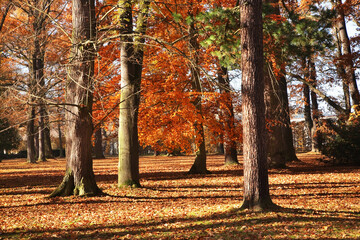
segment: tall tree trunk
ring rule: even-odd
[[[197,30],[196,30],[194,22],[192,22],[189,27],[189,43],[190,59],[194,62],[190,64],[191,79],[192,89],[197,95],[193,101],[193,103],[196,109],[198,114],[202,117],[202,95],[201,97],[202,90],[200,80],[200,71],[198,65],[198,58],[197,51],[199,48],[199,44],[196,36]],[[194,174],[203,174],[210,173],[206,167],[206,154],[205,137],[203,123],[200,121],[194,123],[195,135],[196,155],[195,160],[189,172],[189,173]]]
[[[102,140],[102,129],[100,126],[95,132],[95,141],[94,148],[95,158],[97,159],[101,159],[105,158],[103,151]]]
[[[93,87],[94,61],[95,51],[94,47],[96,23],[95,18],[95,11],[94,0],[72,0],[73,31],[73,45],[70,58],[70,62],[66,92],[66,101],[69,105],[66,108],[66,121],[67,125],[66,144],[66,156],[67,160],[65,177],[60,185],[50,196],[61,196],[76,195],[85,196],[102,194],[96,183],[93,168],[91,142],[91,138],[93,129],[92,116],[92,105],[93,97],[92,93]]]
[[[347,31],[344,11],[341,0],[336,0],[336,8],[338,16],[337,17],[337,28],[339,33],[339,37],[341,42],[342,47],[342,51],[346,59],[344,59],[344,63],[346,72],[346,76],[347,84],[349,85],[350,93],[353,105],[359,105],[360,103],[360,96],[356,80],[355,70],[354,69],[353,58],[350,43],[349,37]]]
[[[39,25],[40,20],[38,15],[35,19],[34,27],[35,33],[35,39],[34,46],[35,44],[34,52],[32,58],[33,76],[37,85],[37,91],[39,110],[39,125],[38,129],[39,133],[39,137],[38,160],[41,161],[46,161],[45,152],[45,136],[44,132],[45,126],[44,122],[45,114],[45,104],[44,100],[45,96],[44,87],[45,83],[44,82],[44,54],[45,56],[44,47],[44,43],[41,38],[41,35],[44,34],[45,26],[43,25]]]
[[[315,152],[319,152],[322,144],[322,140],[321,133],[318,129],[319,127],[320,114],[318,105],[317,96],[315,92],[311,90],[311,102],[312,118],[313,122],[311,132],[312,151]],[[316,86],[316,71],[315,64],[312,58],[311,57],[309,61],[310,73],[310,80],[313,85]]]
[[[137,18],[136,31],[140,36],[134,38],[125,34],[133,34],[132,3],[130,0],[120,0],[117,5],[120,6],[120,33],[125,35],[121,37],[121,55],[120,59],[121,65],[121,98],[119,120],[119,154],[118,177],[118,187],[127,186],[140,187],[139,166],[139,152],[138,129],[138,113],[140,101],[140,91],[143,57],[143,48],[144,38],[140,35],[145,34],[147,26],[147,19],[150,1],[144,0],[140,1],[139,6],[140,11]]]
[[[340,38],[339,34],[339,30],[336,26],[335,28],[336,32],[336,38],[337,56],[338,60],[336,63],[337,72],[342,81],[344,96],[346,116],[346,118],[348,118],[351,111],[350,92],[349,86],[346,74],[346,71],[343,63],[339,60],[343,58],[341,41]]]
[[[266,146],[265,117],[263,66],[264,66],[262,20],[262,0],[250,0],[240,4],[241,54],[242,83],[241,90],[242,94],[243,134],[244,177],[244,192],[242,209],[247,208],[256,211],[260,211],[270,209],[275,206],[272,202],[269,192],[268,171],[267,165]]]
[[[37,85],[38,88],[37,91],[39,106],[39,119],[38,126],[39,135],[38,160],[41,161],[46,161],[45,148],[45,113],[46,115],[44,99],[45,98],[44,85],[44,74],[43,70],[44,66],[44,53],[40,46],[40,43],[36,36],[35,45],[35,51],[33,55],[33,70]],[[41,34],[41,31],[39,31],[39,34]]]
[[[304,112],[305,126],[307,134],[310,138],[311,139],[312,134],[313,122],[311,114],[311,107],[310,90],[308,85],[304,83],[303,86],[304,108]],[[304,79],[308,82],[310,82],[310,74],[308,62],[304,59],[303,62]],[[308,146],[308,144],[305,145]]]
[[[33,37],[33,47],[30,65],[31,66],[30,73],[32,80],[32,87],[30,87],[29,95],[33,94],[37,96],[36,102],[39,106],[39,128],[38,126],[39,136],[38,155],[39,161],[46,161],[45,154],[44,127],[44,122],[45,110],[44,99],[45,95],[44,88],[44,61],[46,36],[45,33],[46,20],[47,18],[46,13],[49,12],[51,4],[49,0],[44,0],[42,1],[37,1],[33,2],[33,5],[29,7],[28,13],[29,19],[32,19],[32,27],[34,32]]]
[[[220,115],[222,119],[223,123],[224,130],[223,137],[223,144],[225,160],[225,165],[235,164],[239,164],[237,157],[236,141],[234,140],[235,130],[235,121],[231,93],[230,89],[231,89],[227,68],[221,66],[218,70],[218,80],[220,87],[220,91],[225,97],[225,108],[220,109],[221,113]]]
[[[285,66],[283,63],[284,55],[280,45],[275,43],[272,49],[273,56],[266,61],[264,76],[265,88],[265,104],[266,118],[269,122],[268,127],[269,128],[267,141],[268,161],[269,167],[278,168],[286,167],[286,163],[297,160],[293,143],[293,138],[290,120],[290,115],[288,99],[287,86],[285,75]],[[279,0],[266,0],[267,8],[271,10],[268,14],[280,15]]]

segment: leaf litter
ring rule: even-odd
[[[300,162],[289,163],[286,169],[273,169],[269,171],[270,192],[274,202],[284,208],[275,212],[255,213],[239,210],[242,200],[242,165],[234,166],[224,166],[223,156],[208,156],[208,169],[213,173],[206,175],[187,175],[193,160],[192,156],[168,157],[142,157],[140,161],[141,183],[143,188],[117,188],[117,158],[108,158],[94,161],[94,169],[99,187],[108,195],[97,197],[84,197],[46,198],[57,185],[61,182],[65,167],[65,159],[50,159],[45,163],[31,164],[25,163],[25,159],[5,160],[0,164],[0,239],[159,239],[336,239],[360,239],[360,167],[340,166],[329,166],[319,161],[322,156],[314,154],[299,154]]]

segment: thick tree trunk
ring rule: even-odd
[[[281,62],[284,57],[279,44],[275,44],[272,48],[273,56],[265,61],[269,63],[265,65],[264,79],[265,81],[265,96],[266,118],[268,121],[268,140],[267,138],[268,161],[269,167],[276,168],[281,168],[286,167],[287,162],[298,160],[295,153],[295,149],[293,145],[293,140],[292,131],[290,123],[290,115],[288,99],[287,86],[285,75],[285,65]],[[267,8],[271,10],[268,14],[280,15],[279,0],[266,0]],[[270,67],[275,65],[277,67]],[[270,64],[271,62],[276,64]]]
[[[249,0],[245,3],[240,3],[241,45],[241,52],[242,85],[241,90],[242,94],[243,132],[244,179],[244,192],[242,209],[250,209],[256,211],[266,210],[275,207],[270,197],[269,189],[266,148],[265,116],[263,67],[264,65],[263,44],[262,23],[262,0]]]
[[[345,17],[343,8],[341,0],[336,0],[336,8],[338,16],[337,17],[337,29],[341,43],[342,47],[342,51],[344,55],[345,58],[343,64],[344,62],[346,73],[346,78],[347,82],[346,82],[349,86],[350,93],[353,105],[359,105],[360,103],[360,96],[356,80],[356,77],[354,69],[353,58],[350,43],[349,37],[347,31]]]
[[[270,73],[271,70],[267,67],[265,68],[264,77],[265,89],[264,93],[266,114],[266,118],[268,121],[267,145],[268,159],[268,166],[271,168],[284,168],[289,160],[286,156],[287,152],[285,134],[285,125],[283,122],[283,114],[280,114],[285,110],[281,108],[283,105],[281,102],[282,99],[280,95],[281,93],[279,90],[279,84],[278,80],[271,76]]]
[[[287,161],[291,162],[292,161],[298,161],[298,159],[296,155],[295,148],[293,142],[293,132],[291,127],[290,114],[289,103],[288,99],[287,84],[286,79],[284,75],[282,75],[279,82],[281,95],[282,99],[281,104],[282,102],[282,107],[283,111],[282,112],[283,116],[282,121],[283,119],[283,135],[286,147],[285,154]]]
[[[66,173],[62,183],[50,196],[58,196],[77,195],[84,196],[102,194],[95,181],[92,158],[91,139],[93,127],[92,120],[92,99],[94,63],[95,50],[93,41],[95,40],[95,11],[94,0],[73,0],[72,10],[73,22],[73,46],[71,55],[66,92],[66,101],[69,105],[66,108],[66,121],[67,125],[66,144],[66,156],[67,160]]]
[[[190,66],[191,78],[192,89],[197,95],[193,101],[193,103],[196,109],[198,114],[202,117],[202,109],[201,102],[202,98],[201,94],[202,92],[200,80],[200,71],[198,65],[198,56],[196,52],[199,48],[199,44],[196,35],[197,31],[195,27],[194,23],[191,23],[188,30],[189,34],[189,45],[190,57],[193,62]],[[189,172],[191,174],[203,174],[210,173],[206,167],[206,151],[204,130],[203,123],[200,121],[194,123],[195,135],[196,155],[195,160]]]
[[[95,135],[95,141],[94,148],[95,158],[97,159],[101,159],[105,158],[103,150],[102,132],[102,128],[100,128],[96,130]]]
[[[130,36],[121,36],[121,98],[119,120],[119,154],[118,177],[118,187],[129,186],[136,187],[140,187],[139,164],[138,118],[138,113],[140,101],[140,88],[142,71],[143,55],[143,47],[144,39],[140,36],[134,38]],[[120,34],[129,34],[133,33],[132,4],[131,0],[120,0],[118,4],[121,10],[120,17]],[[139,4],[140,11],[137,19],[136,28],[136,32],[140,34],[145,34],[147,25],[147,18],[149,6],[149,1],[143,0]]]
[[[219,110],[221,111],[220,115],[222,119],[224,132],[222,136],[223,138],[223,145],[225,160],[225,165],[239,164],[237,157],[236,141],[234,140],[235,130],[235,121],[231,93],[230,89],[231,89],[227,68],[221,66],[218,70],[218,80],[220,88],[220,92],[225,96],[225,107]]]

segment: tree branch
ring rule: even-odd
[[[339,112],[343,114],[347,114],[346,110],[332,100],[322,92],[316,88],[313,84],[310,83],[300,76],[296,74],[288,73],[286,74],[294,78],[309,86],[310,89],[314,92],[326,102],[332,107]]]

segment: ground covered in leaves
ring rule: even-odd
[[[110,158],[93,161],[98,185],[108,195],[99,197],[86,197],[46,198],[57,185],[61,182],[65,167],[65,159],[51,159],[46,162],[30,165],[24,159],[4,160],[0,164],[0,239],[16,238],[33,239],[218,239],[360,239],[360,167],[339,167],[327,166],[318,160],[322,156],[310,154],[299,154],[300,162],[290,163],[287,169],[277,170],[270,170],[269,178],[272,198],[275,203],[284,208],[280,211],[263,213],[254,213],[238,210],[242,200],[242,166],[223,166],[223,156],[209,156],[208,161],[208,169],[213,173],[208,175],[190,175],[186,173],[191,166],[194,157],[142,157],[140,161],[141,181],[143,188],[134,189],[128,188],[118,189],[116,185],[117,175],[117,158]]]

